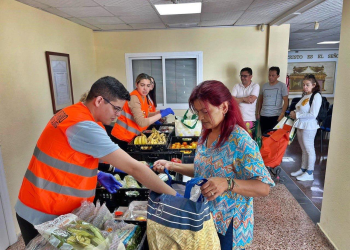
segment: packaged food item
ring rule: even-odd
[[[76,215],[72,214],[67,214],[58,217],[52,221],[49,221],[39,225],[34,226],[42,236],[52,245],[58,249],[65,250],[78,249],[76,250],[89,249],[108,249],[110,243],[102,235],[99,229],[89,223],[83,221],[79,219]]]
[[[141,188],[135,179],[130,175],[128,175],[124,177],[125,184],[125,188]]]

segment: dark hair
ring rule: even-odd
[[[153,77],[151,76],[150,75],[151,80],[151,82],[153,78],[153,82],[154,88],[149,92],[149,96],[153,103],[154,103],[155,107],[157,107],[156,96],[156,83]]]
[[[253,74],[252,69],[250,67],[246,67],[242,69],[241,69],[240,73],[244,72],[245,71],[249,73],[251,76]]]
[[[220,137],[216,147],[217,148],[227,141],[236,124],[240,126],[246,130],[239,107],[233,96],[231,94],[229,90],[222,82],[214,80],[211,80],[203,82],[199,85],[194,88],[190,96],[189,101],[189,105],[190,109],[194,112],[194,103],[197,99],[203,102],[206,107],[208,103],[214,106],[218,107],[223,103],[227,101],[228,103],[228,110],[222,122]],[[205,142],[211,130],[203,128],[202,132],[202,136],[199,142],[201,145]]]
[[[105,76],[97,80],[92,86],[87,97],[86,96],[86,101],[90,101],[94,99],[95,97],[100,96],[101,96],[111,101],[115,101],[115,99],[124,100],[130,101],[130,95],[126,88],[125,88],[123,84],[113,77],[109,76]]]
[[[276,71],[277,75],[280,75],[280,68],[276,66],[272,66],[274,67],[270,67],[269,70],[270,71]]]
[[[136,84],[138,84],[141,80],[146,79],[150,81],[151,81],[151,79],[149,75],[145,73],[142,73],[138,75],[135,81]]]
[[[305,75],[305,76],[303,80],[307,80],[311,81],[312,84],[316,84],[314,88],[312,89],[312,93],[316,93],[321,91],[320,86],[316,78],[313,74],[309,74]]]

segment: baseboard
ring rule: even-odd
[[[320,223],[315,224],[317,225],[320,231],[325,237],[328,241],[334,248],[334,249],[339,250],[334,243],[328,236],[327,234],[323,229],[320,224]]]

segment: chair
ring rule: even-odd
[[[291,103],[287,109],[285,113],[287,115],[289,115],[290,112],[294,110],[295,110],[295,108],[296,104],[300,101],[301,97],[296,97],[298,98],[293,98],[291,102]]]
[[[329,133],[331,130],[331,125],[332,115],[328,115],[325,120],[321,123],[320,127],[321,131],[321,151],[322,153],[323,145],[323,130],[325,133]]]

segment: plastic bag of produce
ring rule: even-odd
[[[141,188],[135,179],[130,175],[128,175],[124,177],[124,180],[126,184],[126,187],[124,188]]]
[[[175,123],[175,132],[176,136],[198,136],[201,134],[202,126],[202,122],[198,120],[198,116],[194,114],[192,116],[188,115],[189,110],[187,110],[183,117],[176,116]]]
[[[76,215],[72,214],[67,214],[58,217],[52,221],[49,221],[39,225],[34,226],[42,236],[52,245],[58,249],[65,250],[78,249],[76,250],[87,249],[98,249],[102,250],[109,249],[110,242],[103,237],[99,229],[89,223],[83,221],[79,219]]]

